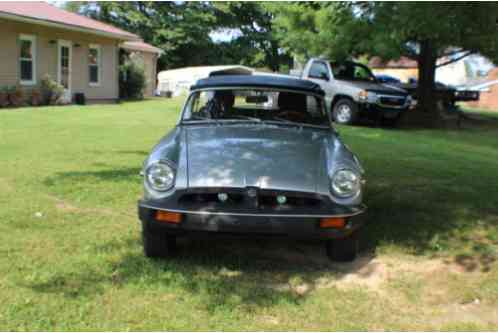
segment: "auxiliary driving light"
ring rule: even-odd
[[[278,195],[277,198],[277,202],[282,205],[286,203],[287,201],[287,200],[286,196],[282,195]]]
[[[224,202],[228,200],[228,194],[226,193],[218,193],[218,199],[222,202]]]

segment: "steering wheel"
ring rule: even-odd
[[[296,122],[301,122],[306,121],[307,117],[305,113],[294,111],[282,111],[277,114],[277,117],[280,118],[288,119],[288,120]]]

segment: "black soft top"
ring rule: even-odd
[[[235,87],[252,87],[271,88],[293,90],[316,94],[320,95],[324,95],[324,92],[319,85],[310,81],[303,80],[296,78],[279,76],[265,75],[222,75],[218,76],[214,76],[198,80],[195,85],[191,86],[190,90],[194,90],[210,88]]]

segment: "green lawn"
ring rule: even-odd
[[[367,173],[366,203],[369,207],[361,257],[351,265],[328,262],[320,244],[279,241],[186,241],[180,244],[180,256],[171,260],[153,261],[143,257],[135,203],[141,194],[141,179],[138,175],[142,162],[154,144],[176,122],[181,100],[150,100],[109,106],[27,108],[0,112],[0,330],[376,330],[495,330],[498,326],[498,218],[498,124],[455,131],[431,130],[391,130],[362,127],[340,127],[343,140],[359,155]]]

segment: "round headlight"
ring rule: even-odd
[[[359,175],[353,171],[348,169],[341,169],[334,174],[331,181],[331,186],[334,194],[342,198],[346,198],[351,197],[359,193],[361,189],[361,180]]]
[[[163,162],[157,162],[152,164],[147,168],[146,173],[146,180],[152,189],[158,191],[165,191],[169,189],[173,186],[175,175],[173,168],[168,165],[167,163]]]

